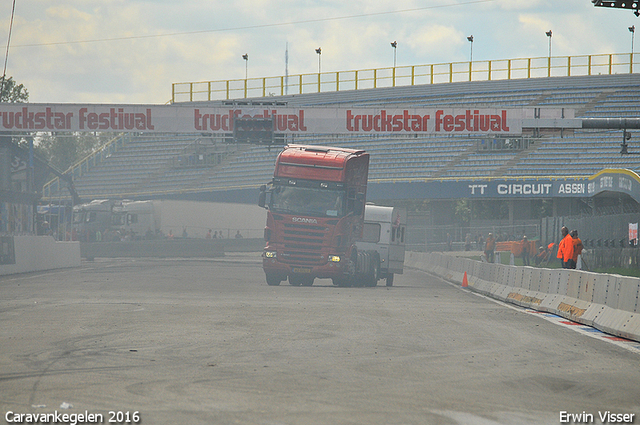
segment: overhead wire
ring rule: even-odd
[[[8,61],[10,43],[15,12],[16,0],[13,0],[11,16],[10,21],[9,31],[6,49],[4,65],[2,79],[0,86],[0,98],[4,91],[4,87],[6,78],[6,73]]]
[[[81,40],[38,43],[14,45],[13,48],[33,47],[77,44],[130,40],[178,36],[220,32],[239,31],[253,29],[270,28],[275,27],[323,22],[351,19],[365,17],[395,14],[450,7],[465,6],[473,4],[493,2],[497,0],[473,0],[451,4],[442,4],[415,8],[392,11],[366,13],[360,14],[335,17],[309,19],[297,21],[263,24],[225,28],[202,30],[179,32],[160,34],[141,35]]]

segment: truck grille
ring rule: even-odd
[[[318,226],[302,224],[286,223],[284,226],[284,249],[281,261],[291,264],[308,265],[313,265],[325,263],[326,259],[322,258],[322,250],[327,232],[327,228],[323,226]]]

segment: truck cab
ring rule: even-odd
[[[160,204],[149,201],[125,201],[115,204],[112,212],[111,223],[113,230],[122,230],[131,232],[136,239],[153,237],[160,228]]]
[[[89,203],[73,206],[73,227],[78,232],[80,241],[89,242],[95,241],[95,236],[97,231],[103,232],[111,227],[111,218],[114,201],[106,199],[94,200]]]
[[[316,278],[331,278],[336,285],[345,285],[357,272],[359,255],[355,243],[362,237],[369,157],[364,151],[320,146],[288,145],[277,157],[273,181],[262,187],[258,204],[267,209],[267,220],[264,236],[266,243],[263,254],[263,267],[268,285],[278,285],[285,280],[295,286],[311,286]]]

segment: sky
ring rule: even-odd
[[[172,83],[198,81],[243,79],[246,72],[250,78],[285,75],[285,51],[288,45],[288,71],[290,75],[318,73],[318,56],[314,49],[322,47],[321,72],[392,67],[395,54],[389,42],[397,41],[397,66],[468,61],[471,53],[468,36],[473,35],[473,61],[548,56],[549,40],[544,32],[552,30],[552,56],[567,56],[631,52],[632,34],[627,27],[640,25],[640,20],[630,10],[593,7],[590,0],[290,0],[66,0],[16,0],[5,74],[28,88],[30,103],[96,103],[163,104],[171,100]],[[2,52],[6,51],[11,18],[12,0],[3,0],[0,4],[0,37]],[[249,61],[243,60],[242,54],[249,54]]]

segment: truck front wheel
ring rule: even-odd
[[[394,274],[392,273],[388,273],[386,279],[386,286],[389,287],[393,286],[394,278]]]
[[[343,277],[332,278],[332,281],[334,286],[343,287],[348,287],[352,286],[352,279],[348,276],[341,276]]]
[[[295,286],[312,286],[314,282],[314,278],[313,276],[303,275],[289,275],[289,281],[290,285]]]
[[[276,275],[266,274],[266,280],[268,285],[271,286],[279,286],[282,280],[279,276]]]

